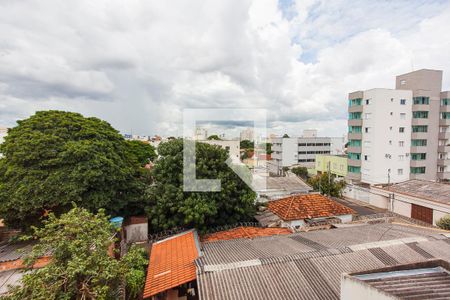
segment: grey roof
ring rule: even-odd
[[[385,294],[397,297],[401,299],[450,299],[450,274],[448,268],[449,264],[441,260],[430,260],[430,261],[383,268],[355,274],[344,275],[345,278],[358,283],[369,286],[382,292]]]
[[[18,285],[23,275],[22,271],[15,269],[16,270],[12,270],[0,272],[0,296],[8,292],[8,286],[12,285],[10,286]]]
[[[273,177],[258,175],[254,175],[253,182],[255,189],[260,195],[265,196],[271,198],[276,197],[280,197],[292,194],[307,193],[313,189],[293,173],[289,176],[283,177]]]
[[[22,257],[27,254],[31,251],[33,246],[33,242],[20,242],[18,243],[8,243],[0,244],[0,262],[3,262],[16,260]]]
[[[432,182],[428,181],[413,179],[415,180],[410,180],[400,183],[394,184],[388,187],[384,187],[383,189],[407,195],[414,197],[421,198],[442,203],[450,205],[450,184]]]
[[[392,265],[422,261],[432,258],[439,258],[450,260],[450,240],[438,230],[384,223],[335,229],[249,239],[242,239],[203,243],[203,256],[197,260],[198,284],[201,299],[339,299],[341,274],[379,268]]]

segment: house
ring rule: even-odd
[[[327,197],[317,193],[312,194],[294,195],[277,200],[269,201],[267,206],[267,210],[281,219],[281,226],[285,226],[293,228],[298,228],[304,226],[308,223],[320,221],[332,218],[336,218],[344,223],[352,221],[352,216],[357,213],[352,209],[345,206]]]
[[[148,270],[143,295],[144,299],[198,299],[196,288],[196,271],[195,260],[201,255],[198,236],[196,230],[189,230],[156,242],[152,244],[150,254]]]
[[[390,185],[376,185],[370,187],[370,198],[374,204],[383,208],[387,208],[388,210],[399,214],[411,218],[435,225],[437,221],[446,215],[450,215],[450,184],[433,182],[422,180],[414,179],[399,183]]]
[[[295,194],[305,194],[311,192],[312,188],[302,180],[298,177],[294,175],[290,176],[280,177],[274,177],[266,176],[260,173],[254,173],[252,182],[255,190],[257,194],[259,202],[265,202],[269,200],[277,199]]]
[[[207,234],[202,237],[202,242],[207,242],[216,241],[237,239],[246,238],[250,238],[250,239],[258,237],[271,236],[285,234],[289,234],[293,232],[287,228],[269,228],[240,226],[235,228],[223,231]]]
[[[431,228],[402,224],[400,219],[392,223],[385,223],[384,218],[372,219],[371,223],[351,223],[341,228],[261,237],[206,241],[202,243],[202,255],[196,260],[199,297],[204,300],[239,299],[302,299],[307,300],[340,299],[342,274],[362,272],[367,273],[373,270],[408,264],[425,263],[432,259],[450,260],[450,236],[448,232]],[[429,296],[425,299],[434,299],[440,295],[440,291],[448,292],[448,285],[434,285],[435,295],[429,294],[429,288],[424,285],[418,290]],[[366,294],[353,299],[377,299]],[[414,295],[419,295],[417,289]],[[400,299],[393,297],[387,299]]]

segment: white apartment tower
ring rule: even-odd
[[[349,93],[349,117],[348,121],[349,129],[348,140],[348,178],[370,184],[381,184],[401,182],[410,179],[419,179],[435,181],[446,180],[450,178],[449,142],[450,134],[450,92],[441,92],[442,82],[442,71],[424,69],[397,76],[395,90],[387,89],[374,89]]]

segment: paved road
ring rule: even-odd
[[[358,202],[350,200],[351,199],[342,199],[334,198],[336,201],[346,206],[351,208],[356,211],[359,215],[367,215],[385,212],[386,210],[372,206],[367,204],[363,204],[362,202],[358,201]]]

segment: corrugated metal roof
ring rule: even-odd
[[[16,270],[12,270],[0,272],[0,296],[7,293],[8,291],[8,286],[11,285],[11,286],[18,285],[20,281],[23,276],[23,272],[21,270],[15,269]]]
[[[446,243],[447,238],[430,229],[404,226],[396,224],[376,224],[370,225],[301,233],[272,237],[264,237],[251,240],[234,240],[203,244],[203,257],[197,259],[197,273],[200,299],[324,299],[339,299],[341,274],[385,267],[395,264],[409,263],[427,260],[430,256],[450,260],[450,244]],[[348,246],[364,243],[374,243],[378,241],[398,239],[403,240],[410,237],[424,237],[421,242],[404,242],[387,246],[381,242],[382,247],[352,251]],[[224,268],[217,268],[222,264],[229,264]],[[211,268],[206,266],[217,265]]]
[[[32,248],[34,244],[33,242],[21,242],[17,243],[8,243],[0,244],[0,262],[2,262],[13,261],[21,258],[25,255],[31,252]]]

